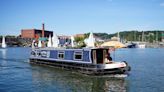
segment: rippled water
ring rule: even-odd
[[[164,71],[163,73],[164,67],[164,49],[148,49],[150,48],[144,49],[119,49],[112,53],[112,56],[115,61],[120,61],[124,60],[128,62],[132,68],[132,71],[131,71],[129,76],[125,78],[118,78],[102,77],[88,76],[72,72],[71,71],[58,69],[51,67],[44,66],[34,65],[29,64],[28,57],[29,59],[30,48],[9,48],[5,49],[0,49],[0,92],[48,92],[102,92],[164,92]]]

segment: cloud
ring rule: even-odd
[[[161,5],[160,6],[164,7],[164,2],[159,4]]]

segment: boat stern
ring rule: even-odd
[[[124,62],[113,62],[109,64],[98,64],[97,67],[95,74],[127,74],[131,69],[129,65],[128,66],[127,62],[123,61]]]

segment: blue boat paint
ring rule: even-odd
[[[50,58],[56,59],[60,59],[58,57],[58,53],[60,52],[64,52],[64,59],[62,60],[72,60],[79,61],[90,62],[90,58],[89,55],[90,51],[85,51],[81,50],[81,51],[80,50],[76,51],[73,51],[69,50],[71,51],[67,50],[65,51],[61,50],[59,51],[55,50],[51,50],[50,53]],[[74,54],[75,52],[82,52],[82,60],[75,60]]]
[[[57,57],[58,54],[58,51],[54,50],[50,50],[50,58],[51,58],[57,59],[58,55]]]
[[[42,59],[53,60],[58,61],[73,62],[88,63],[92,63],[92,62],[89,56],[90,52],[91,51],[86,50],[78,49],[76,51],[71,49],[69,50],[65,50],[65,51],[61,49],[62,50],[38,50],[40,49],[34,51],[38,54],[34,56],[32,58]],[[80,60],[75,59],[74,54],[76,52],[82,52],[82,59]],[[60,52],[64,52],[64,58],[63,59],[59,59],[58,57],[58,53]],[[41,52],[47,52],[47,54],[49,54],[46,58],[46,56],[39,55],[39,53],[43,53]]]

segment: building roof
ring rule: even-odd
[[[27,31],[32,30],[42,31],[42,29],[22,29],[23,31]],[[52,32],[54,31],[43,30],[48,32]]]

